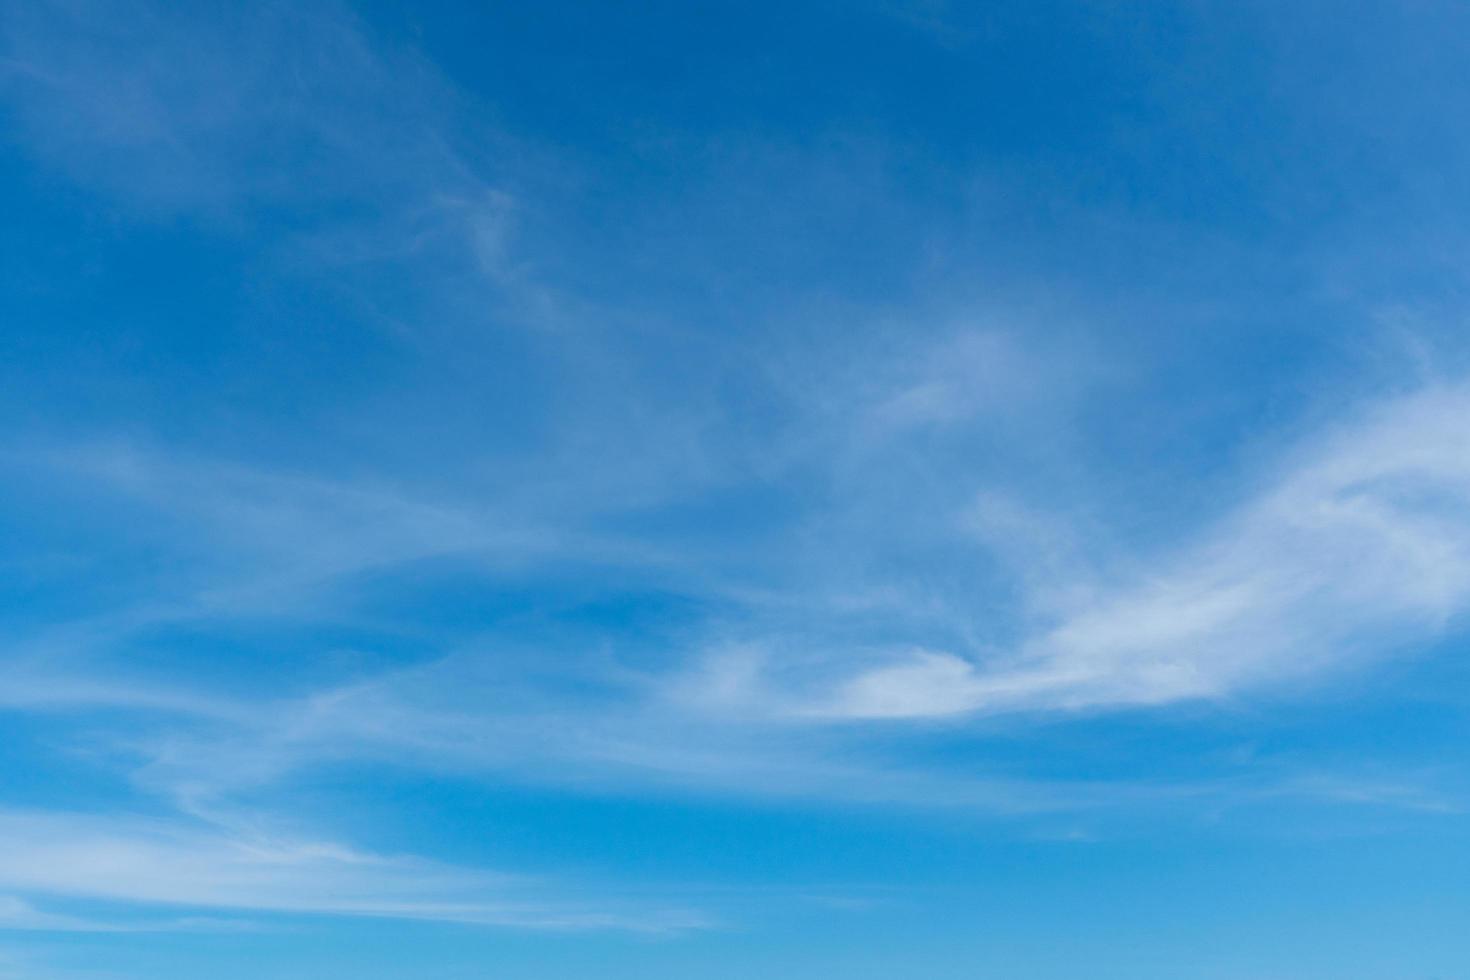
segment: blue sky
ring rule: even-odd
[[[1470,7],[1443,2],[548,3],[39,3],[0,8],[0,961],[2,980],[433,978],[1443,978],[1469,976],[1470,745],[1470,353],[1464,256],[1470,255]]]

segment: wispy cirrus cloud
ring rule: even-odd
[[[740,641],[704,655],[696,645],[654,668],[638,650],[624,663],[562,651],[567,689],[521,673],[531,659],[496,656],[467,636],[460,652],[310,694],[250,704],[130,681],[126,671],[91,660],[87,682],[44,670],[12,692],[12,706],[58,707],[106,704],[207,718],[226,726],[223,734],[176,731],[145,751],[147,778],[193,795],[266,782],[299,766],[359,754],[415,759],[415,766],[562,769],[571,781],[656,773],[666,782],[714,787],[789,780],[841,796],[925,777],[831,764],[844,725],[863,720],[913,720],[1018,711],[1066,713],[1213,699],[1332,673],[1430,640],[1462,611],[1470,591],[1470,517],[1463,505],[1470,455],[1464,424],[1470,399],[1456,384],[1438,383],[1372,404],[1293,450],[1229,515],[1174,546],[1119,558],[1070,528],[994,496],[979,499],[984,534],[974,537],[976,510],[937,511],[923,520],[948,519],[956,537],[978,552],[995,548],[1037,600],[1019,621],[1039,623],[1010,650],[803,643],[800,625],[768,639],[762,618],[803,608],[829,619],[848,614],[819,575],[769,606],[756,595]],[[538,532],[532,519],[499,531],[490,510],[448,507],[393,491],[123,453],[71,456],[66,470],[187,522],[185,538],[222,557],[226,577],[190,580],[171,616],[207,624],[211,616],[277,615],[281,598],[327,588],[368,570],[406,566],[436,555],[470,553],[523,566],[593,560],[648,572],[653,561],[692,592],[711,587],[726,603],[742,600],[727,578],[698,577],[699,558],[629,534]],[[951,582],[933,606],[906,585],[860,615],[893,615],[892,633],[950,621],[956,590]],[[1001,807],[1066,806],[1067,791],[998,781],[966,790]],[[835,741],[792,756],[785,740],[792,729],[836,725]],[[872,570],[858,583],[877,595],[892,584]],[[947,796],[941,781],[916,795]],[[258,731],[250,715],[272,719]],[[211,767],[234,777],[211,779]]]
[[[0,930],[68,933],[75,932],[118,933],[247,931],[258,927],[245,919],[202,916],[127,918],[73,914],[46,910],[29,901],[12,896],[0,896]]]
[[[208,971],[442,973],[539,955],[537,940],[456,928],[656,934],[795,922],[809,973],[877,963],[834,920],[883,895],[873,916],[983,917],[980,937],[1055,937],[1057,909],[1129,918],[1195,859],[1219,869],[1219,841],[1410,828],[1420,840],[1362,876],[1360,892],[1396,901],[1385,868],[1448,867],[1465,810],[1463,674],[1451,656],[1402,665],[1460,632],[1470,600],[1470,378],[1460,341],[1456,211],[1462,64],[1452,24],[1355,7],[1328,27],[1298,11],[891,3],[805,9],[470,5],[39,0],[0,7],[0,163],[16,220],[0,228],[0,407],[8,436],[0,468],[0,976],[47,976],[46,960],[148,976]],[[1188,881],[1211,931],[1255,906],[1250,860]],[[725,935],[625,968],[659,973],[761,972]],[[615,952],[630,936],[555,937],[551,971]],[[903,973],[935,971],[905,943]],[[1321,851],[1323,866],[1357,860],[1356,848]],[[1338,682],[1380,670],[1383,689]]]
[[[796,697],[791,712],[829,718],[917,718],[977,712],[1158,704],[1228,695],[1268,682],[1289,681],[1372,659],[1430,640],[1467,607],[1470,591],[1470,398],[1462,386],[1438,385],[1371,406],[1353,423],[1339,425],[1296,453],[1275,479],[1216,526],[1156,558],[1133,558],[1112,584],[1080,587],[1086,599],[1009,654],[976,657],[943,650],[920,650],[831,682],[826,692]]]
[[[221,5],[208,13],[152,4],[120,9],[109,4],[44,2],[0,14],[0,92],[15,139],[36,158],[144,220],[196,222],[216,232],[259,241],[258,261],[280,274],[325,285],[347,300],[362,325],[413,344],[454,322],[460,335],[482,328],[492,307],[504,323],[548,325],[559,320],[558,300],[539,283],[515,244],[520,229],[516,177],[537,154],[492,126],[469,125],[457,92],[415,49],[375,39],[349,4],[329,3],[306,8],[284,3]],[[380,288],[384,270],[416,269],[417,288],[405,291]]]
[[[619,909],[535,895],[547,886],[514,877],[458,868],[406,857],[374,855],[330,842],[260,834],[249,836],[182,820],[40,811],[0,811],[0,892],[108,901],[166,908],[221,909],[262,914],[304,914],[428,920],[492,926],[558,929],[626,929],[657,932],[702,926],[706,921],[694,912],[658,909]],[[0,906],[0,927],[59,930],[137,928],[39,911],[23,900],[12,898]],[[201,928],[202,919],[145,920],[142,929]]]

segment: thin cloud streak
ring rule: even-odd
[[[1374,406],[1358,423],[1341,428],[1298,456],[1275,483],[1204,537],[1063,618],[1056,626],[1026,642],[1014,658],[983,662],[946,651],[923,650],[835,683],[830,691],[790,705],[792,714],[834,719],[929,717],[971,712],[1116,707],[1219,697],[1270,682],[1281,683],[1393,653],[1433,639],[1470,601],[1470,394],[1458,387],[1433,387]]]
[[[262,926],[249,920],[197,916],[149,918],[131,920],[77,915],[48,911],[15,896],[0,895],[0,931],[127,933],[173,932],[230,932],[253,931]]]
[[[1060,713],[1218,699],[1272,683],[1296,683],[1403,649],[1406,634],[1429,640],[1462,609],[1470,592],[1470,439],[1465,435],[1470,399],[1460,387],[1440,384],[1381,403],[1299,449],[1261,492],[1213,529],[1157,560],[1134,559],[1129,583],[1105,588],[1093,578],[1047,583],[1042,609],[1073,598],[1056,623],[1022,642],[1019,653],[987,659],[936,648],[833,650],[783,661],[758,640],[662,668],[612,669],[573,657],[562,665],[594,699],[569,703],[555,685],[523,676],[470,641],[462,653],[321,689],[303,698],[231,699],[129,681],[124,670],[108,682],[94,659],[85,678],[70,675],[64,658],[48,673],[18,674],[5,699],[12,708],[59,711],[101,706],[195,718],[209,727],[167,726],[131,740],[141,783],[193,804],[270,782],[300,766],[382,757],[432,769],[552,773],[551,783],[615,785],[619,782],[848,800],[948,801],[1002,812],[1068,809],[1157,791],[999,779],[958,780],[877,761],[851,763],[852,724],[1012,712]],[[232,593],[287,594],[380,567],[469,548],[513,554],[528,562],[587,556],[587,538],[518,532],[504,539],[473,514],[379,490],[143,456],[82,454],[69,465],[203,530],[205,545],[232,556],[221,567],[256,566]],[[1039,514],[1000,515],[1053,545],[1036,554],[1044,569],[1107,566],[1066,529],[1049,529]],[[187,614],[202,623],[227,608],[196,600]],[[795,753],[791,743],[812,727],[829,732]],[[630,542],[624,556],[643,567],[649,554]],[[218,584],[196,585],[200,594],[228,594]],[[910,622],[930,614],[923,606],[904,610]],[[252,605],[227,604],[231,615],[248,615]],[[109,637],[104,629],[95,648],[105,655]]]
[[[695,913],[655,909],[618,911],[581,903],[513,896],[512,892],[532,890],[526,880],[445,866],[411,858],[374,855],[328,842],[264,836],[245,837],[175,820],[95,816],[49,811],[0,810],[0,891],[155,905],[241,910],[254,912],[410,919],[543,929],[614,929],[657,932],[699,927],[705,921]],[[59,927],[65,920],[18,914],[14,917],[28,927]]]

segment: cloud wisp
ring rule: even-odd
[[[217,910],[264,915],[300,914],[421,920],[491,926],[564,930],[605,929],[663,932],[700,927],[707,921],[693,911],[619,908],[544,897],[547,883],[453,867],[413,858],[371,854],[328,842],[261,834],[249,836],[182,820],[6,809],[0,817],[0,893],[112,902],[147,907]],[[0,907],[0,928],[59,930],[204,929],[210,920],[192,917],[121,924],[43,912],[22,899],[10,898]]]
[[[845,678],[791,706],[791,713],[829,719],[920,718],[977,712],[1147,705],[1228,695],[1260,684],[1297,679],[1427,642],[1466,608],[1470,592],[1470,393],[1446,385],[1391,399],[1300,452],[1271,485],[1196,540],[1152,562],[1136,562],[1118,585],[1081,590],[1091,598],[1024,642],[1015,653],[983,660],[948,651],[920,650]]]
[[[1054,541],[1072,537],[1031,517],[1023,534],[1040,543],[1019,557],[1041,563],[1047,595],[1076,597],[1008,655],[921,648],[842,678],[843,661],[886,656],[882,652],[795,658],[798,670],[814,662],[827,674],[826,693],[782,688],[779,669],[773,678],[758,645],[725,652],[669,690],[707,708],[744,702],[761,717],[886,718],[938,716],[983,711],[1157,704],[1226,695],[1260,683],[1305,677],[1340,663],[1367,660],[1409,637],[1430,638],[1463,610],[1470,592],[1470,516],[1464,504],[1470,484],[1470,398],[1460,386],[1437,385],[1384,401],[1297,451],[1273,479],[1224,519],[1186,544],[1122,563],[1113,581],[1055,581]],[[233,579],[209,579],[174,615],[242,614],[296,600],[345,577],[437,556],[471,554],[496,563],[576,560],[652,562],[674,571],[685,561],[656,542],[538,525],[525,513],[498,529],[491,510],[447,507],[389,491],[113,452],[72,454],[66,468],[208,531],[212,547],[234,551]],[[1090,556],[1079,564],[1094,570],[1106,562]]]

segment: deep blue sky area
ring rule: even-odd
[[[1470,978],[1470,661],[1470,279],[1470,7],[1458,2],[581,3],[35,1],[0,10],[0,980],[646,980],[1043,978],[1381,980]]]

